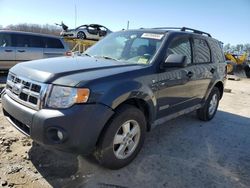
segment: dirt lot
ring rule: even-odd
[[[1,112],[0,117],[0,187],[67,187],[117,187],[200,187],[250,187],[250,94],[250,79],[238,81],[228,81],[226,87],[232,89],[232,93],[225,93],[223,99],[220,104],[219,110],[215,118],[210,122],[205,123],[197,120],[194,113],[178,118],[158,127],[148,134],[143,148],[141,152],[132,164],[120,170],[114,171],[105,169],[95,164],[91,158],[88,159],[70,154],[52,151],[49,151],[34,143],[16,130],[6,121]]]

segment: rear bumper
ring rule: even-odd
[[[76,153],[85,154],[90,154],[94,149],[99,136],[104,126],[108,120],[114,113],[111,109],[106,106],[99,104],[93,104],[75,105],[68,109],[61,110],[57,110],[45,109],[38,111],[33,110],[18,103],[12,99],[7,95],[8,94],[3,93],[2,96],[2,104],[3,112],[7,119],[10,121],[12,125],[24,134],[31,137],[34,141],[44,145],[49,148]],[[60,130],[63,134],[63,139],[59,140],[55,138],[56,135],[55,130]]]

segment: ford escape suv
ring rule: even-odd
[[[196,110],[199,119],[207,122],[215,116],[219,102],[222,97],[226,72],[226,65],[220,42],[212,38],[210,34],[201,31],[185,28],[162,28],[129,30],[112,33],[87,50],[82,56],[62,57],[31,61],[16,65],[9,71],[6,87],[1,96],[4,115],[14,127],[38,143],[49,148],[72,152],[86,155],[93,154],[99,163],[107,168],[116,169],[126,166],[134,159],[142,147],[146,132],[171,119]]]
[[[0,70],[9,70],[13,66],[21,62],[39,59],[46,58],[61,56],[67,55],[69,48],[66,44],[61,38],[54,36],[35,33],[15,31],[2,30],[0,33]]]

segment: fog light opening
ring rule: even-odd
[[[63,143],[66,139],[66,135],[65,131],[59,128],[58,128],[52,127],[54,128],[49,128],[47,132],[47,136],[49,139],[50,140],[54,143],[58,144]]]

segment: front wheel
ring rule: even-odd
[[[134,159],[141,149],[144,141],[146,130],[146,121],[144,115],[141,110],[137,108],[130,105],[124,105],[116,111],[116,113],[109,123],[108,126],[101,137],[99,142],[97,146],[97,149],[94,155],[97,160],[101,165],[111,169],[118,169],[123,167],[127,165]]]
[[[208,121],[212,119],[215,115],[216,114],[219,103],[220,97],[220,92],[218,88],[216,87],[214,87],[211,92],[208,98],[203,107],[197,110],[197,115],[200,120],[204,121]]]

